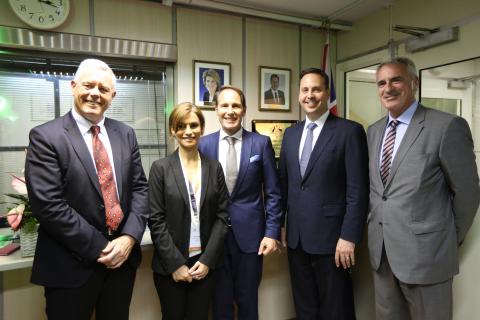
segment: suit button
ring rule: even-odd
[[[386,196],[382,196],[382,200],[385,201],[387,200],[387,197]]]
[[[302,184],[301,189],[302,191],[306,189],[305,188]]]

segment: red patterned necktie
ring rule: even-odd
[[[381,165],[380,168],[380,173],[383,184],[385,185],[391,170],[391,165],[393,152],[396,136],[396,128],[398,124],[398,120],[391,120],[389,127],[389,131],[385,139],[383,148]]]
[[[106,215],[106,225],[112,230],[117,230],[117,229],[123,218],[123,213],[119,201],[117,193],[115,181],[113,175],[113,171],[105,148],[98,136],[100,130],[100,126],[91,126],[92,139],[93,155],[97,170],[97,174],[99,181],[104,202]]]

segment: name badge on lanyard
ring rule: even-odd
[[[191,218],[190,243],[189,248],[189,256],[191,257],[201,253],[200,225],[198,209],[194,191],[189,180],[188,184],[190,200],[191,207],[192,211]]]

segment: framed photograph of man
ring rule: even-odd
[[[260,66],[259,69],[259,80],[260,84],[259,101],[259,111],[275,111],[286,112],[290,111],[290,92],[291,70],[288,69]]]
[[[216,91],[223,85],[229,85],[231,80],[230,70],[232,66],[228,63],[201,61],[195,60],[193,61],[194,95],[194,104],[204,109],[214,109],[213,98]]]
[[[252,130],[260,134],[270,137],[273,147],[275,153],[275,157],[277,160],[280,156],[280,151],[284,133],[287,128],[293,126],[298,121],[294,120],[252,120]]]

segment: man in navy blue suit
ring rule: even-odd
[[[202,138],[199,149],[201,153],[213,159],[218,159],[224,169],[227,185],[230,195],[229,211],[231,222],[225,245],[224,261],[217,273],[218,281],[213,304],[214,319],[234,319],[234,302],[238,309],[238,319],[258,320],[258,289],[262,275],[263,257],[277,250],[277,241],[280,237],[281,211],[280,189],[271,141],[268,137],[242,129],[242,120],[246,111],[245,97],[241,90],[230,86],[222,86],[214,98],[215,109],[221,126],[221,130]]]
[[[288,254],[293,294],[297,320],[319,319],[348,320],[355,319],[352,285],[349,270],[355,263],[354,246],[360,241],[367,213],[369,189],[367,146],[364,129],[358,123],[337,117],[328,111],[329,79],[323,70],[312,68],[301,71],[300,78],[299,102],[306,115],[305,120],[286,130],[282,143],[279,172],[282,185],[283,204],[286,215]]]

